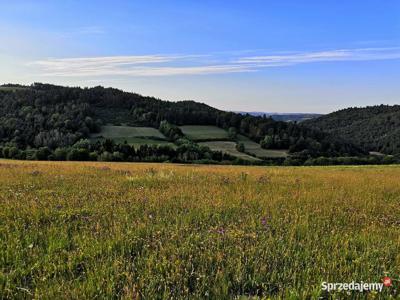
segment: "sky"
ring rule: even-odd
[[[234,111],[299,112],[326,113],[348,107],[382,104],[396,104],[400,102],[400,0],[359,0],[345,1],[331,0],[227,1],[221,0],[117,1],[86,1],[62,0],[8,1],[0,0],[0,83],[14,83],[27,84],[41,82],[72,86],[98,86],[112,87],[172,101],[189,100],[200,101],[221,109]]]

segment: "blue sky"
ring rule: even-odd
[[[170,100],[194,99],[225,110],[287,112],[327,112],[351,106],[400,103],[400,0],[308,1],[304,0],[280,1],[88,1],[0,1],[0,83],[21,83],[44,82],[66,85],[92,86],[99,85],[110,86]]]

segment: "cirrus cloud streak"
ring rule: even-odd
[[[300,64],[330,62],[363,61],[386,60],[395,60],[400,59],[400,47],[381,48],[338,49],[326,51],[268,54],[262,54],[251,56],[238,56],[233,54],[222,57],[215,55],[147,55],[113,56],[70,58],[51,58],[30,62],[28,66],[37,68],[42,76],[75,77],[118,76],[133,76],[138,77],[157,76],[193,75],[250,72],[258,71],[267,68],[289,66]]]

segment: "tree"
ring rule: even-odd
[[[245,152],[245,148],[244,144],[240,142],[241,143],[237,143],[236,148],[239,152]]]
[[[262,148],[269,149],[270,149],[274,148],[275,143],[274,142],[274,137],[270,135],[266,135],[265,137],[260,144],[261,144]]]
[[[229,127],[228,132],[229,139],[234,140],[237,138],[237,129],[234,127]]]
[[[43,147],[39,148],[36,152],[36,159],[39,160],[47,160],[49,155],[51,154],[51,152],[49,148],[47,147]]]
[[[78,149],[74,148],[71,148],[68,153],[67,156],[67,160],[72,161],[85,161],[89,160],[89,150],[87,149],[82,148]]]
[[[62,148],[57,148],[54,152],[54,153],[55,160],[61,161],[65,161],[67,159],[67,155],[68,153],[66,149]]]

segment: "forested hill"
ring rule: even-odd
[[[334,135],[340,136],[345,139],[352,142],[362,148],[369,151],[376,151],[388,154],[395,154],[400,153],[400,105],[388,106],[390,105],[381,105],[377,106],[372,106],[361,108],[350,108],[341,110],[322,116],[318,118],[305,121],[304,124],[310,127],[328,132]]]
[[[90,88],[66,87],[36,83],[30,86],[4,85],[0,87],[0,144],[15,147],[19,149],[47,147],[53,149],[60,147],[68,147],[100,130],[101,126],[105,124],[133,126],[150,126],[158,129],[163,120],[173,125],[215,125],[235,133],[239,133],[262,145],[265,149],[289,149],[289,153],[296,153],[305,157],[330,156],[346,156],[364,154],[359,148],[348,142],[343,141],[329,134],[297,124],[275,121],[270,118],[253,116],[221,111],[204,104],[192,101],[170,102],[110,88],[96,87]],[[177,137],[169,136],[172,142]]]

